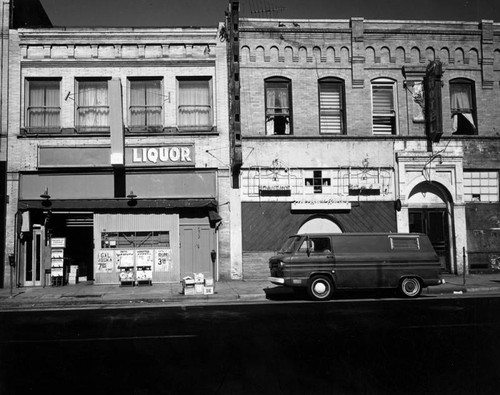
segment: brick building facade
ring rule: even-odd
[[[441,259],[443,271],[454,272],[489,270],[491,259],[500,255],[499,189],[500,25],[491,21],[463,22],[340,20],[239,19],[237,2],[231,2],[227,23],[216,28],[8,28],[8,7],[2,8],[2,105],[0,162],[5,168],[2,187],[5,211],[3,285],[44,285],[52,264],[51,240],[64,243],[63,262],[97,283],[118,283],[135,269],[134,280],[146,276],[156,282],[178,281],[183,275],[203,271],[219,279],[265,278],[268,274],[267,261],[289,234],[311,231],[346,232],[421,232],[428,233]],[[432,98],[428,93],[430,76],[437,77]],[[15,269],[9,266],[8,255],[15,256]]]
[[[305,231],[360,232],[423,232],[429,234],[441,259],[443,272],[460,273],[464,270],[488,270],[491,257],[500,255],[499,191],[500,145],[498,122],[500,115],[500,25],[492,22],[377,21],[354,18],[347,20],[321,20],[243,19],[239,20],[243,163],[241,177],[243,252],[243,274],[247,277],[260,277],[267,272],[267,259],[289,234]],[[439,110],[442,116],[441,136],[432,139],[426,132],[424,87],[427,76],[437,67],[440,73]]]
[[[2,140],[2,148],[7,160],[6,195],[10,198],[6,208],[6,253],[15,255],[16,265],[12,270],[4,259],[4,285],[43,286],[60,274],[67,280],[71,268],[78,268],[78,276],[99,283],[179,282],[182,277],[201,272],[216,279],[238,278],[238,271],[231,268],[231,187],[229,170],[227,60],[226,45],[218,39],[218,28],[45,28],[13,27],[8,32],[8,72],[3,72],[9,82],[2,87],[8,101],[8,122],[3,129],[8,138]]]

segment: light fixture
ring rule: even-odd
[[[48,186],[47,188],[46,186],[44,191],[40,196],[40,198],[45,199],[42,201],[42,205],[45,207],[51,206],[51,200],[50,202],[51,195],[50,197],[48,190]]]
[[[48,187],[46,187],[44,191],[40,196],[40,198],[47,200],[49,200],[51,196],[49,195],[48,191]]]
[[[133,190],[130,190],[130,192],[127,196],[128,199],[131,200],[135,200],[137,197],[138,196],[134,194]]]

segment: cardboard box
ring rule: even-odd
[[[214,281],[213,278],[209,277],[208,277],[206,278],[205,279],[205,286],[209,286],[209,287],[214,285]]]
[[[184,295],[195,295],[195,287],[193,286],[186,286],[188,287],[184,287],[183,291]]]
[[[182,279],[181,282],[183,286],[183,287],[190,286],[194,286],[195,282],[196,281],[192,278],[188,276]]]
[[[205,286],[204,289],[204,295],[210,295],[214,294],[214,287],[212,286]]]
[[[204,285],[202,284],[195,284],[195,293],[198,294],[203,294],[204,292]]]
[[[205,280],[204,274],[202,273],[194,273],[194,277],[196,285],[197,284],[204,284]]]

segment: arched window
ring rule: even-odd
[[[318,80],[319,102],[320,133],[326,133],[345,134],[345,95],[344,80],[329,77]]]
[[[475,90],[474,81],[463,78],[457,78],[450,81],[450,100],[451,108],[452,126],[453,134],[462,135],[472,135],[477,134],[477,119],[475,97]]]
[[[396,103],[395,81],[387,78],[379,78],[371,81],[372,93],[372,116],[373,134],[378,135],[396,134],[397,130]]]
[[[305,222],[300,228],[297,234],[314,233],[343,233],[342,230],[335,222],[328,218],[320,217],[314,217]]]
[[[287,135],[292,134],[292,117],[291,94],[291,80],[281,77],[272,77],[265,80],[265,92],[266,114],[265,113],[266,131],[266,135]]]

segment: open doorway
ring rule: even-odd
[[[65,265],[77,265],[79,277],[86,277],[89,281],[94,279],[93,250],[94,252],[93,231],[93,213],[53,213],[48,225],[51,237],[61,237],[66,239],[66,246],[64,251]]]
[[[451,265],[449,253],[450,249],[449,242],[448,221],[448,217],[446,209],[409,209],[409,229],[411,233],[423,233],[428,236],[435,250],[439,257],[441,264],[441,271],[450,273],[451,269]]]
[[[452,201],[445,187],[436,182],[422,182],[416,186],[411,192],[408,199],[409,231],[416,233],[422,233],[427,234],[441,262],[441,268],[443,272],[452,272],[452,262],[451,253],[453,249],[452,234],[453,222],[453,217],[451,214]]]

